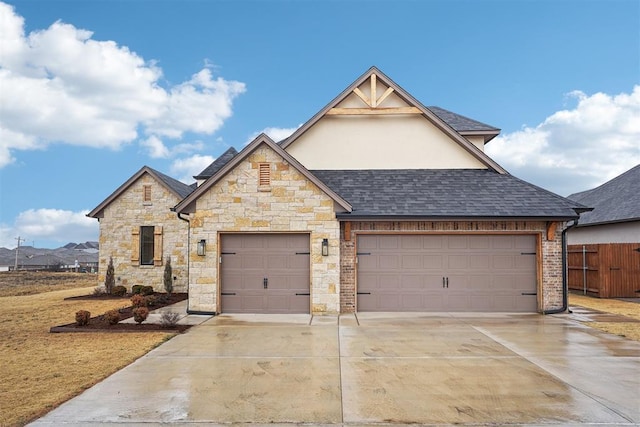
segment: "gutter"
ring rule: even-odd
[[[564,313],[568,311],[568,282],[567,259],[567,242],[566,233],[571,229],[578,225],[578,221],[576,218],[571,225],[565,228],[562,232],[562,275],[563,299],[563,303],[561,308],[557,309],[546,310],[542,312],[543,315]]]

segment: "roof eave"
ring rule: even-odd
[[[385,221],[449,221],[453,220],[458,221],[549,221],[569,221],[578,219],[578,215],[555,215],[551,216],[547,215],[539,216],[476,216],[462,215],[458,216],[454,215],[385,215],[344,213],[342,214],[336,214],[337,219],[341,221],[350,220]]]

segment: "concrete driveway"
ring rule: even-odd
[[[640,343],[608,335],[579,324],[566,315],[551,316],[503,314],[380,314],[335,317],[232,315],[217,316],[168,342],[37,421],[32,425],[55,425],[187,423],[219,424],[240,423],[295,423],[360,425],[373,424],[477,424],[560,425],[597,424],[636,425],[640,422]]]

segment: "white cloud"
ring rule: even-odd
[[[170,158],[180,154],[189,154],[204,149],[204,144],[201,140],[193,143],[183,143],[177,144],[171,147],[167,147],[159,137],[155,135],[151,135],[150,137],[140,142],[141,146],[146,149],[150,157],[155,158]]]
[[[166,147],[160,138],[154,135],[140,142],[140,145],[148,150],[150,157],[155,158],[168,158],[170,153],[169,149]]]
[[[247,145],[255,139],[259,134],[264,133],[276,142],[278,142],[288,137],[298,129],[302,125],[297,125],[299,126],[293,128],[289,128],[267,127],[260,131],[252,133],[247,140],[244,145]]]
[[[44,149],[52,142],[94,147],[116,149],[137,139],[140,131],[147,135],[144,145],[155,155],[163,154],[162,148],[153,136],[179,140],[186,132],[213,134],[232,113],[232,101],[246,89],[243,83],[214,78],[210,69],[206,68],[196,73],[187,81],[166,89],[160,86],[163,71],[152,61],[147,61],[124,46],[119,46],[114,41],[93,41],[91,32],[58,21],[46,29],[24,34],[24,18],[16,14],[12,6],[0,2],[0,88],[0,168],[14,161],[14,152],[20,150]]]
[[[556,112],[534,127],[525,127],[519,131],[497,137],[487,145],[486,152],[514,175],[562,195],[590,189],[605,182],[640,163],[640,86],[635,86],[630,94],[623,93],[613,96],[598,92],[590,96],[577,90],[568,95],[578,102],[574,108]]]
[[[179,181],[189,184],[194,182],[193,176],[197,175],[201,172],[215,160],[214,157],[207,155],[194,155],[187,158],[178,159],[173,162],[170,168],[172,176],[177,176]]]
[[[38,242],[47,241],[59,242],[61,246],[70,242],[97,241],[99,233],[98,220],[86,217],[87,211],[76,212],[64,210],[46,209],[31,209],[22,212],[17,216],[14,225],[0,224],[0,247],[14,248],[17,243],[15,238],[19,236],[28,242],[35,241],[38,247]]]

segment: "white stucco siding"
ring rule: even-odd
[[[628,243],[633,243],[640,242],[640,221],[631,222],[582,227],[574,228],[567,232],[567,241],[569,245],[584,244]]]
[[[364,116],[326,116],[319,121],[297,140],[287,148],[288,152],[308,169],[329,169],[333,170],[352,169],[486,169],[485,165],[421,115],[366,115]]]

